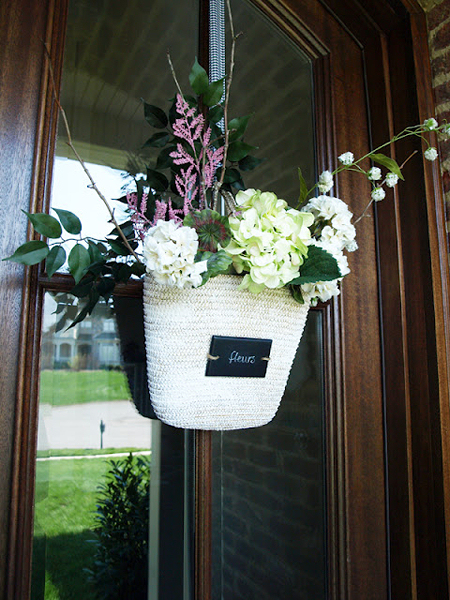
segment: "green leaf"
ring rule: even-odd
[[[5,262],[7,260],[30,266],[31,265],[37,264],[46,258],[49,253],[49,249],[46,243],[42,241],[30,241],[18,247],[12,256],[1,259]]]
[[[308,191],[309,191],[302,173],[300,166],[298,169],[299,182],[300,186],[299,199],[299,207],[303,205],[304,204],[306,200],[308,195]]]
[[[156,163],[156,170],[172,167],[173,163],[173,158],[169,155],[176,150],[176,146],[170,146],[163,149],[159,154]]]
[[[92,289],[90,293],[89,301],[87,303],[75,318],[71,324],[68,328],[69,329],[82,321],[89,314],[91,314],[100,297],[100,295],[96,289]]]
[[[227,158],[232,162],[236,162],[240,161],[246,157],[251,151],[257,149],[257,148],[246,143],[241,141],[235,141],[229,145],[228,154]]]
[[[104,258],[100,244],[98,244],[90,240],[88,242],[88,250],[90,258],[91,263],[101,262]]]
[[[215,106],[209,110],[208,114],[208,118],[209,122],[213,123],[217,123],[221,121],[221,120],[224,116],[224,110],[222,106],[218,105]]]
[[[145,274],[146,269],[144,264],[140,262],[134,262],[131,269],[131,274],[140,277]]]
[[[68,259],[69,270],[73,277],[77,284],[81,279],[88,269],[91,263],[89,253],[87,249],[81,244],[76,244],[70,252]]]
[[[69,211],[57,208],[53,209],[57,214],[63,227],[68,233],[72,234],[77,235],[81,232],[82,226],[80,219],[73,213]]]
[[[183,225],[194,228],[197,232],[199,241],[199,250],[215,252],[218,247],[218,243],[222,246],[226,246],[230,240],[231,234],[227,216],[221,216],[218,212],[208,209],[188,214],[184,219]]]
[[[289,287],[292,295],[295,300],[300,304],[304,304],[304,299],[302,294],[301,287],[296,285],[290,285]]]
[[[98,283],[97,288],[98,293],[106,300],[108,300],[113,292],[115,287],[115,282],[113,278],[109,277],[102,277]],[[123,265],[125,267],[129,265]]]
[[[393,159],[381,153],[373,153],[375,154],[370,154],[370,158],[375,162],[385,167],[390,171],[398,176],[402,180],[404,180],[401,170],[397,162]]]
[[[227,168],[225,172],[224,181],[224,183],[233,183],[239,180],[241,177],[240,173],[238,169],[231,168]]]
[[[239,161],[239,169],[245,172],[246,171],[252,170],[261,164],[266,159],[260,159],[253,156],[248,155]]]
[[[307,283],[315,283],[319,281],[331,281],[340,278],[341,274],[336,260],[329,252],[311,244],[308,248],[308,255],[304,262],[300,268],[300,276],[288,283],[291,285],[299,285]]]
[[[31,222],[35,230],[42,235],[46,237],[55,239],[61,237],[62,231],[61,226],[57,219],[45,213],[37,213],[33,214],[25,211],[21,211],[25,213]]]
[[[156,128],[161,129],[166,127],[168,123],[168,119],[164,111],[160,108],[156,106],[147,103],[143,100],[144,108],[144,115],[146,120],[151,126]]]
[[[222,249],[215,253],[211,254],[207,260],[208,274],[212,277],[224,272],[228,271],[228,270],[232,263],[232,257],[226,253],[226,251]]]
[[[225,78],[223,78],[209,84],[208,89],[203,94],[203,102],[206,106],[211,107],[216,105],[220,102],[224,92],[224,82]]]
[[[129,250],[121,241],[117,240],[108,240],[108,242],[111,248],[117,255],[126,256],[130,254]]]
[[[152,169],[147,169],[147,184],[154,190],[159,192],[163,192],[168,188],[169,182],[167,178],[164,174]]]
[[[85,276],[82,280],[71,289],[70,293],[76,297],[81,298],[88,296],[93,288],[95,279],[95,276],[89,274],[89,276]]]
[[[236,141],[244,134],[248,124],[251,115],[241,117],[232,119],[228,125],[228,129],[230,133],[229,138],[230,142]]]
[[[46,271],[49,278],[51,278],[55,272],[63,266],[65,262],[66,258],[66,253],[63,247],[59,246],[54,246],[50,251],[46,259]]]
[[[151,147],[162,148],[168,143],[169,139],[169,133],[165,132],[157,132],[152,136],[143,144],[142,148]]]
[[[194,92],[198,95],[204,94],[208,90],[209,86],[209,81],[208,76],[205,70],[198,62],[197,58],[195,58],[195,61],[189,75],[189,81],[192,88]]]

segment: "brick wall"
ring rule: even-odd
[[[439,122],[445,121],[450,122],[450,0],[419,0],[427,15],[430,53],[436,108],[436,117]],[[446,227],[450,246],[450,140],[441,140],[439,144],[439,151],[444,191],[446,214]]]
[[[274,421],[264,427],[242,431],[218,433],[214,435],[214,475],[213,530],[216,536],[213,542],[213,597],[224,600],[325,600],[326,590],[324,503],[322,352],[320,342],[320,314],[311,311],[284,398]]]

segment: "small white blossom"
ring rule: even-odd
[[[353,252],[357,250],[358,249],[358,245],[356,241],[357,240],[352,240],[346,243],[345,249],[349,252]]]
[[[325,194],[326,193],[330,191],[334,184],[333,179],[333,177],[330,171],[326,170],[319,176],[318,188],[320,192]]]
[[[385,182],[387,186],[391,188],[398,184],[398,175],[394,174],[396,173],[388,172],[385,178]]]
[[[435,118],[429,118],[424,121],[423,125],[427,130],[431,131],[437,129],[439,125]]]
[[[445,124],[442,130],[442,133],[445,135],[450,135],[450,123],[446,124]]]
[[[438,155],[436,148],[432,147],[430,147],[425,150],[424,155],[427,160],[432,161],[436,160],[436,159]]]
[[[301,287],[303,297],[306,302],[310,301],[312,306],[316,305],[318,301],[326,302],[331,299],[331,297],[339,295],[340,291],[338,285],[338,279],[333,281],[325,282],[318,282],[310,284],[303,284]]]
[[[367,172],[367,176],[369,180],[374,181],[380,180],[382,176],[381,169],[377,167],[373,167]]]
[[[386,194],[385,193],[384,189],[380,187],[377,187],[372,190],[371,196],[374,201],[380,201],[384,199]]]
[[[351,152],[346,152],[344,153],[338,157],[338,159],[342,164],[346,166],[350,166],[354,161],[354,154]]]

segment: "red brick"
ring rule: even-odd
[[[450,17],[450,3],[445,0],[433,8],[427,15],[427,21],[430,32],[434,29],[443,21]]]
[[[438,106],[443,103],[450,101],[450,81],[442,84],[434,88],[435,100],[436,105]]]
[[[435,51],[450,47],[450,20],[438,30],[436,34],[432,39],[431,46],[432,52]]]
[[[432,68],[433,76],[434,77],[444,74],[449,73],[450,59],[450,48],[449,52],[445,53],[445,54],[435,58],[432,58],[431,63]]]

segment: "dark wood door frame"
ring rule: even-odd
[[[343,495],[341,521],[351,534],[342,540],[348,563],[336,565],[340,600],[448,598],[448,538],[450,515],[448,380],[449,334],[448,262],[440,179],[437,165],[425,163],[418,154],[411,162],[410,174],[400,193],[378,207],[376,218],[379,278],[369,283],[378,291],[383,335],[380,344],[384,377],[383,410],[367,396],[362,413],[353,412],[337,415],[342,436],[336,459],[343,466],[336,491]],[[66,14],[66,0],[5,0],[0,9],[3,56],[0,66],[2,89],[0,112],[5,127],[2,148],[7,157],[8,170],[2,169],[2,197],[0,209],[6,234],[1,254],[5,256],[12,244],[25,241],[25,231],[19,228],[19,210],[46,206],[46,177],[50,168],[55,121],[52,117],[52,91],[42,41],[47,40],[57,82],[60,71]],[[5,370],[0,382],[2,408],[0,413],[1,467],[4,476],[0,499],[0,594],[9,600],[27,599],[29,587],[36,436],[36,375],[38,371],[39,310],[38,271],[2,264],[0,274],[0,300],[6,315],[0,361]],[[324,9],[345,27],[360,48],[366,76],[366,91],[370,112],[371,132],[336,131],[328,147],[322,148],[320,161],[325,167],[336,147],[360,134],[370,135],[373,145],[408,124],[422,120],[434,113],[429,66],[425,17],[414,1],[328,0],[314,2],[287,1],[265,3],[262,8],[287,26],[301,14],[302,28],[314,39],[320,32],[324,48],[331,46],[324,28],[321,34],[317,16]],[[360,522],[370,516],[371,506],[363,504],[374,477],[386,481],[387,520],[383,509],[372,516],[372,520],[382,519],[380,539],[360,539],[361,527],[373,532],[375,524]],[[347,320],[362,310],[362,291],[331,311],[330,319],[342,336],[338,309]],[[369,553],[358,554],[360,548],[373,541],[375,554],[387,563],[371,565]],[[360,435],[356,424],[363,419],[375,424],[368,438]],[[373,567],[384,574],[383,592],[375,595]],[[336,390],[343,389],[348,396],[359,391],[351,381],[336,381]],[[329,97],[334,104],[349,101],[331,87]],[[351,360],[339,344],[334,347],[339,362]],[[196,600],[208,600],[208,577],[206,581]],[[207,507],[198,505],[200,519],[207,518]],[[406,144],[398,153],[403,156],[416,147]],[[350,190],[345,180],[341,184],[343,190]],[[375,471],[366,471],[375,463]]]

